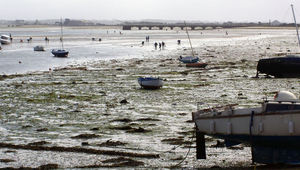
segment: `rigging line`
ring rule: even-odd
[[[292,22],[292,14],[290,13],[291,9],[290,11],[290,6],[286,7],[284,11],[284,15],[282,16],[281,17],[279,21],[280,22],[284,22],[288,23]],[[295,12],[297,12],[296,9]]]
[[[184,20],[185,28],[187,29],[185,29],[188,37],[191,48],[193,57],[195,57],[192,45],[188,31],[186,22]]]
[[[193,133],[193,135],[191,139],[189,149],[186,155],[185,156],[180,162],[173,166],[171,167],[177,167],[183,163],[183,161],[185,161],[190,152],[190,151],[192,147],[191,148],[192,144],[193,139],[194,141],[195,133],[197,132]],[[196,126],[194,128],[196,131]]]

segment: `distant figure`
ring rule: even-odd
[[[181,40],[177,40],[177,44],[180,45],[181,44]]]
[[[61,36],[60,39],[61,43],[63,40]]]
[[[142,41],[142,46],[144,46],[144,41]]]
[[[161,50],[162,45],[163,44],[159,43],[159,49]]]
[[[29,37],[27,40],[28,43],[32,41],[32,37]]]
[[[99,38],[99,42],[103,41],[101,40],[103,39]]]
[[[120,30],[119,34],[122,35],[122,32]]]
[[[165,45],[165,44],[162,40],[162,44],[160,45],[162,45],[162,49],[164,49]]]
[[[148,36],[146,36],[146,42],[149,42],[150,37]]]
[[[11,33],[10,36],[10,41],[12,42],[13,39]]]
[[[154,44],[155,50],[157,50],[157,45],[158,45],[156,41]]]
[[[20,39],[20,43],[23,43],[23,41],[24,40]]]
[[[226,30],[226,35],[228,35],[228,32]]]
[[[47,42],[49,42],[49,39],[46,35],[45,40]]]
[[[2,47],[0,45],[0,50],[2,50]]]
[[[92,38],[92,41],[95,41],[95,38]]]

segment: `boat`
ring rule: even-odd
[[[63,49],[54,49],[50,52],[56,57],[67,57],[69,52],[70,51],[67,51]]]
[[[10,38],[10,36],[6,35],[2,35],[1,34],[0,39],[1,44],[6,45],[11,43]]]
[[[34,47],[34,51],[45,51],[44,47],[42,46],[38,46],[40,45]]]
[[[184,23],[186,27],[186,33],[188,37],[189,42],[192,52],[192,56],[186,56],[184,57],[180,56],[178,60],[184,63],[195,63],[199,61],[199,58],[196,56],[195,56],[194,52],[190,38],[187,28],[187,26],[185,22]]]
[[[196,126],[196,151],[197,159],[206,159],[205,142],[204,134],[225,140],[225,145],[228,147],[243,143],[251,146],[252,156],[252,161],[257,163],[270,164],[300,164],[300,101],[293,93],[286,91],[278,91],[273,100],[264,99],[260,107],[246,108],[235,108],[237,104],[209,108],[196,111],[192,113],[192,119]]]
[[[195,63],[188,63],[187,62],[186,67],[193,67],[200,68],[204,68],[209,64],[201,62],[197,62]]]
[[[67,57],[69,53],[70,52],[64,49],[63,40],[63,29],[62,18],[61,20],[61,24],[60,22],[61,26],[61,35],[60,39],[62,47],[62,49],[52,49],[51,53],[56,57]]]
[[[257,66],[257,72],[256,77],[258,77],[260,73],[273,76],[277,78],[287,78],[300,77],[300,56],[294,55],[287,55],[284,57],[277,57],[262,59],[259,60]],[[295,24],[296,30],[299,46],[300,46],[300,42],[298,28],[295,16],[293,5],[291,5],[293,15]]]
[[[277,78],[287,78],[300,77],[300,56],[298,55],[287,55],[284,57],[277,57],[265,59],[260,59],[257,65],[257,78],[259,73],[264,73],[268,75],[271,75]]]
[[[163,85],[163,80],[161,78],[147,77],[139,77],[138,80],[139,85],[143,88],[146,89],[150,89],[152,90],[161,88]]]
[[[195,63],[199,61],[199,58],[194,56],[189,56],[183,57],[181,56],[177,59],[183,63]]]

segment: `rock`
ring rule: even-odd
[[[37,129],[37,132],[49,131],[48,130],[47,128],[40,128],[42,129]]]
[[[93,134],[82,134],[75,136],[74,136],[70,138],[77,139],[85,139],[96,138],[100,136]]]
[[[119,102],[122,104],[127,104],[129,102],[125,99],[124,99]]]

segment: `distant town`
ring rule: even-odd
[[[165,26],[172,25],[181,25],[185,22],[183,21],[171,20],[150,20],[132,21],[110,20],[81,20],[65,18],[63,22],[64,27],[65,26],[120,26],[124,26],[128,25],[132,26],[137,25],[154,25],[158,26],[161,25]],[[187,21],[188,26],[189,25],[209,25],[217,27],[239,27],[237,26],[244,27],[267,26],[294,26],[294,24],[292,23],[282,23],[277,20],[271,21],[271,20],[268,22],[230,22],[232,21],[224,22],[211,22],[191,21]],[[40,25],[53,26],[57,26],[61,24],[61,21],[58,19],[55,19],[51,20],[0,20],[0,26],[3,27],[19,27],[29,25]]]

